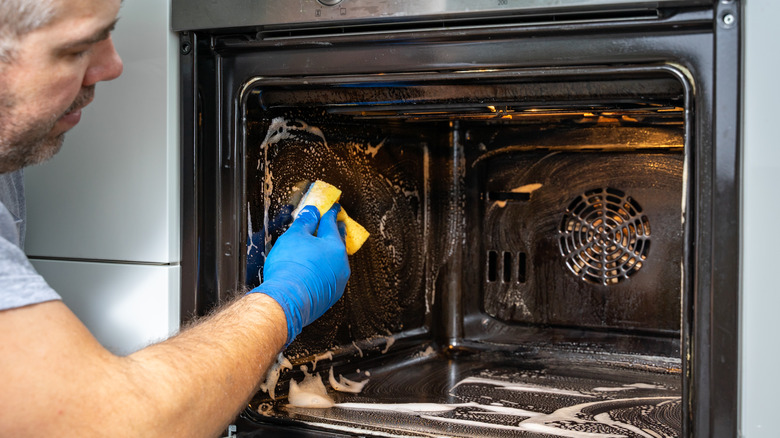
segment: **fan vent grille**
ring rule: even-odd
[[[569,205],[563,216],[560,227],[559,247],[568,269],[575,275],[587,282],[605,285],[613,285],[621,282],[636,274],[643,266],[648,255],[650,247],[650,224],[647,216],[642,214],[642,208],[637,201],[620,190],[612,188],[596,188],[576,197]]]

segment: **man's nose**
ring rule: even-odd
[[[121,75],[123,68],[123,64],[121,59],[114,46],[112,39],[110,38],[100,42],[96,45],[91,63],[84,77],[83,86],[90,86],[102,81],[109,81],[114,79]]]

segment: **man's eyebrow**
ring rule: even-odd
[[[113,22],[89,36],[85,38],[67,43],[67,44],[61,47],[62,50],[68,50],[68,49],[80,46],[94,44],[104,40],[108,38],[113,30],[114,30],[119,18],[116,18]]]

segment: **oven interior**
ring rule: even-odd
[[[236,126],[244,156],[244,210],[247,250],[242,260],[248,288],[260,283],[263,257],[290,222],[290,212],[308,183],[320,178],[342,189],[341,206],[372,234],[362,249],[349,258],[352,274],[342,299],[283,352],[284,358],[243,415],[255,424],[304,424],[316,430],[386,436],[679,436],[682,425],[682,324],[685,319],[686,189],[690,91],[668,65],[612,68],[438,72],[357,77],[257,78],[245,85]],[[316,376],[335,405],[326,409],[291,405],[288,398],[292,379],[298,388],[311,384]]]

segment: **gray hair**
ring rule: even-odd
[[[10,62],[13,57],[17,40],[26,33],[33,31],[48,24],[55,18],[57,9],[57,0],[0,0],[0,62]]]

